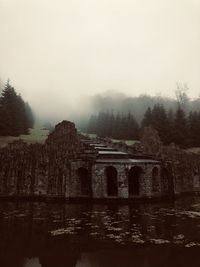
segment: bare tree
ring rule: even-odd
[[[187,93],[189,90],[189,88],[187,84],[177,83],[177,89],[175,90],[176,100],[178,104],[178,106],[186,112],[188,112],[189,104],[190,100],[187,94]]]

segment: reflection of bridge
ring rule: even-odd
[[[149,198],[154,197],[160,197],[164,195],[173,193],[172,187],[170,183],[170,177],[166,169],[161,168],[161,162],[153,159],[137,158],[132,157],[127,153],[118,151],[99,142],[90,140],[82,141],[97,152],[97,156],[91,166],[90,170],[85,167],[79,167],[77,171],[77,176],[76,178],[78,186],[78,196],[83,197],[92,197],[98,199],[110,198],[117,199],[141,198],[145,197]]]

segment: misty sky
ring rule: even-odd
[[[9,76],[12,84],[33,107],[42,113],[66,111],[66,103],[78,96],[90,95],[108,90],[116,90],[131,95],[137,95],[141,93],[158,94],[173,96],[177,82],[187,83],[190,89],[189,93],[192,98],[200,95],[200,0],[0,0],[0,78],[4,83]]]

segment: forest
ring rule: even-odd
[[[27,134],[29,129],[33,127],[34,123],[34,117],[31,108],[27,102],[24,102],[23,98],[18,94],[16,93],[15,88],[11,86],[9,81],[7,81],[1,93],[0,98],[0,136],[18,136],[21,134]]]
[[[147,109],[140,124],[135,120],[132,114],[120,114],[114,115],[113,113],[105,112],[101,112],[97,115],[92,115],[89,121],[87,132],[96,134],[101,137],[108,137],[116,139],[129,140],[138,140],[142,132],[143,128],[147,126],[151,126],[157,130],[161,139],[164,144],[174,143],[182,147],[196,147],[200,146],[200,112],[195,111],[191,111],[187,117],[184,111],[180,106],[175,112],[171,109],[166,111],[163,105],[157,104],[152,108]]]
[[[96,95],[90,98],[90,107],[87,114],[79,114],[79,119],[66,118],[70,120],[74,120],[77,126],[81,131],[92,134],[96,134],[101,137],[107,137],[122,140],[139,140],[142,134],[144,127],[151,126],[157,130],[162,142],[166,145],[173,143],[182,147],[200,147],[200,98],[194,99],[190,99],[187,94],[187,88],[182,86],[178,86],[175,92],[175,98],[171,98],[158,96],[141,95],[137,97],[130,97],[120,93],[109,93],[105,95]],[[28,103],[24,101],[20,94],[17,94],[15,89],[8,81],[2,90],[0,96],[0,136],[18,136],[21,134],[28,134],[29,129],[34,126],[34,118],[32,110]]]
[[[107,97],[107,99],[99,96],[95,98],[96,105],[100,111],[93,114],[90,118],[86,128],[86,133],[94,133],[101,137],[107,137],[124,140],[139,140],[145,126],[151,126],[157,130],[163,143],[167,145],[173,143],[182,147],[196,147],[200,146],[200,100],[198,99],[191,100],[187,95],[186,88],[178,87],[175,93],[176,98],[156,97],[145,95],[137,97],[117,98],[117,100],[112,103],[111,98]],[[103,109],[108,111],[102,111]]]

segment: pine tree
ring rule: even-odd
[[[161,139],[164,143],[167,143],[167,138],[166,133],[168,129],[168,122],[166,112],[163,105],[157,104],[155,105],[154,105],[153,109],[148,108],[145,113],[144,116],[142,123],[142,127],[151,126],[157,130]]]
[[[148,108],[144,114],[144,116],[141,124],[142,128],[152,125],[152,111],[150,107],[148,107]]]
[[[96,133],[97,127],[97,116],[96,115],[92,115],[90,118],[87,129],[87,132],[92,134]]]
[[[200,113],[196,112],[190,112],[188,119],[189,136],[189,142],[190,146],[196,147],[200,146],[200,137],[199,139],[200,133]]]
[[[10,85],[9,80],[8,80],[2,92],[2,94],[0,100],[0,135],[4,135],[19,136],[17,135],[28,133],[28,128],[32,127],[34,122],[32,114],[30,107],[29,106],[28,111],[27,113],[27,108],[21,96],[17,94],[14,88]]]
[[[165,136],[166,136],[166,144],[169,144],[174,142],[175,140],[176,131],[175,130],[175,115],[172,109],[170,109],[167,113],[167,128]]]
[[[126,114],[120,113],[116,115],[114,115],[113,110],[110,114],[110,112],[101,112],[96,116],[92,115],[90,118],[88,126],[88,133],[95,133],[99,136],[102,137],[108,137],[116,139],[130,140],[134,139],[138,139],[139,135],[139,126],[138,124],[131,113]]]
[[[166,112],[163,105],[158,104],[156,105],[155,105],[152,111],[152,123],[153,127],[157,130],[161,139],[164,143],[167,143],[166,137],[166,133],[168,129],[168,124]]]
[[[174,140],[176,144],[182,147],[183,147],[187,146],[188,142],[188,128],[187,119],[184,111],[179,106],[176,112],[174,124],[175,129]]]

